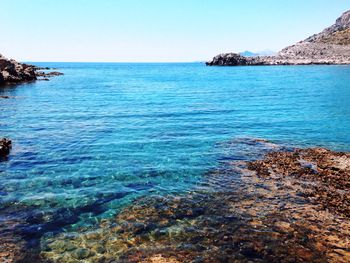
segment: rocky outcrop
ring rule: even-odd
[[[263,160],[253,161],[248,164],[248,168],[257,172],[258,176],[262,178],[268,178],[277,175],[285,177],[292,178],[305,182],[309,182],[308,188],[304,190],[304,195],[312,199],[323,208],[350,218],[350,157],[350,153],[334,152],[321,148],[312,148],[310,149],[297,149],[291,152],[275,152],[267,154]]]
[[[318,34],[316,34],[312,36],[305,40],[306,42],[317,43],[324,43],[340,45],[349,45],[350,43],[350,10],[346,12],[341,16],[341,17],[337,19],[335,24],[325,29],[325,30]]]
[[[46,73],[42,71],[37,71],[36,73],[37,77],[44,77],[46,78],[51,77],[64,75],[63,73],[55,71]]]
[[[15,83],[19,82],[36,80],[35,67],[33,66],[17,62],[18,61],[7,59],[0,54],[0,84],[11,83]]]
[[[221,54],[213,58],[213,60],[205,64],[211,66],[235,66],[258,65],[297,65],[320,64],[350,64],[350,10],[349,10],[336,20],[335,24],[327,28],[319,34],[316,34],[294,45],[287,47],[282,50],[275,56],[244,57],[240,55],[232,53]]]
[[[43,71],[38,71],[43,68],[35,67],[37,66],[21,63],[20,63],[12,59],[8,59],[0,54],[0,85],[7,84],[25,82],[33,81],[41,78],[45,78],[64,74],[57,72],[51,72],[47,73]]]
[[[11,140],[10,140],[6,138],[2,138],[0,141],[0,158],[5,157],[10,153],[10,150],[12,146],[12,144]]]

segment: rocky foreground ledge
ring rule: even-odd
[[[18,62],[12,59],[8,59],[0,54],[0,85],[16,83],[28,82],[33,81],[39,79],[46,80],[50,77],[59,75],[63,75],[63,73],[55,72],[46,72],[41,70],[49,70],[49,68],[42,68],[31,65]]]
[[[336,20],[335,24],[327,28],[319,34],[316,34],[294,45],[288,47],[279,52],[276,56],[245,57],[234,53],[227,53],[221,54],[213,58],[212,61],[205,63],[209,66],[239,66],[262,65],[299,65],[322,64],[350,64],[350,10],[349,10]]]
[[[102,221],[96,229],[68,235],[63,234],[50,238],[42,243],[41,257],[43,261],[54,262],[154,262],[162,263],[203,262],[350,262],[350,154],[330,151],[323,148],[286,150],[279,146],[259,140],[247,141],[247,148],[256,145],[270,148],[270,152],[262,160],[252,161],[225,161],[222,167],[207,174],[204,181],[212,190],[197,190],[183,195],[162,197],[158,196],[143,198],[126,208],[113,219],[109,221]]]

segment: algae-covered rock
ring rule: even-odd
[[[72,254],[73,257],[77,259],[85,259],[93,255],[93,254],[90,250],[90,249],[83,248],[79,248],[75,250],[74,250]]]
[[[255,161],[233,161],[229,158],[218,168],[207,173],[202,180],[211,187],[207,189],[202,188],[174,196],[155,196],[141,198],[123,210],[108,222],[104,219],[95,230],[78,233],[70,241],[79,249],[63,252],[62,245],[48,245],[52,251],[43,254],[44,259],[52,259],[64,255],[65,259],[86,260],[90,262],[275,262],[349,262],[350,258],[347,252],[350,245],[350,221],[347,206],[349,193],[350,157],[349,153],[338,153],[322,149],[297,149],[284,151],[270,143],[268,147],[272,150],[263,159]],[[66,240],[65,234],[53,237],[56,242]]]

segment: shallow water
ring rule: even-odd
[[[257,156],[238,147],[229,150],[225,145],[234,138],[265,138],[281,144],[301,146],[323,146],[336,150],[350,150],[350,66],[217,67],[206,67],[201,63],[185,64],[124,64],[102,63],[35,63],[38,65],[56,67],[66,75],[43,81],[0,89],[0,95],[8,95],[14,98],[0,100],[0,136],[12,138],[14,146],[9,160],[0,163],[0,207],[1,221],[18,217],[26,222],[24,232],[29,233],[40,230],[45,234],[64,230],[69,232],[78,227],[94,226],[99,218],[109,218],[137,197],[150,195],[186,192],[201,184],[203,175],[227,159],[252,159]]]

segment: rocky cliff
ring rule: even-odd
[[[320,33],[312,36],[296,44],[283,49],[275,56],[246,57],[233,53],[221,54],[213,58],[214,59],[206,64],[210,66],[217,65],[217,66],[258,65],[296,65],[319,64],[350,64],[350,10],[344,13],[337,19],[335,24],[327,28]]]
[[[39,78],[40,79],[49,80],[46,78],[54,76],[62,75],[62,73],[56,72],[51,72],[47,73],[39,70],[43,69],[35,66],[22,63],[20,63],[12,59],[8,59],[0,54],[0,85],[15,83],[26,82],[35,80]],[[45,70],[49,68],[44,68]]]

